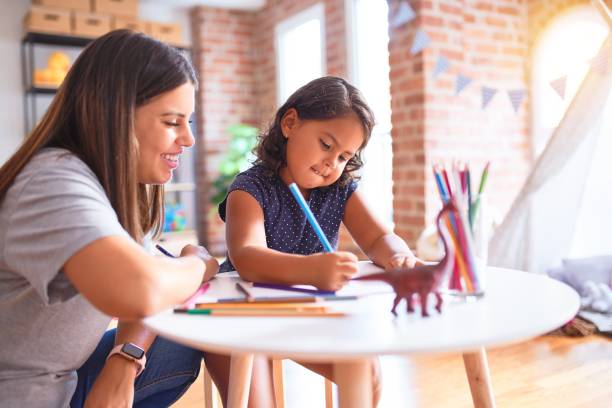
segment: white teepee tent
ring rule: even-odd
[[[505,219],[492,237],[489,248],[489,264],[535,272],[543,272],[558,265],[562,259],[576,255],[612,255],[612,35],[608,35],[598,55],[606,66],[602,67],[593,65],[522,188]],[[597,4],[612,28],[612,19],[603,2],[598,0]]]

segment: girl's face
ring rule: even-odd
[[[190,147],[194,144],[194,138],[189,125],[189,119],[194,110],[194,86],[189,82],[156,97],[148,103],[137,108],[135,112],[135,136],[139,145],[139,150],[137,170],[139,182],[149,184],[162,184],[168,182],[172,176],[172,171],[179,166],[179,158],[185,148]]]
[[[280,175],[284,182],[288,184],[295,181],[303,192],[318,187],[331,185],[339,179],[343,172],[348,161],[358,152],[365,140],[364,128],[355,113],[346,116],[327,120],[300,120],[295,109],[290,109],[281,120],[281,127],[284,136],[287,140],[286,151],[287,166],[280,170]]]

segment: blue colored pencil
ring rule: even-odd
[[[172,258],[176,258],[176,256],[171,253],[160,245],[158,244],[156,244],[156,248],[165,255]]]
[[[435,165],[433,168],[434,178],[438,187],[438,189],[443,205],[444,203],[445,205],[449,198],[444,186],[444,182],[443,182],[440,174]]]
[[[323,246],[326,252],[335,252],[328,240],[305,200],[300,191],[296,183],[291,183],[288,187],[297,202],[304,213],[308,221],[312,227],[316,234],[319,240]]]

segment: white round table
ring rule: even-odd
[[[369,407],[371,399],[370,372],[368,359],[380,355],[401,355],[421,353],[462,352],[475,406],[493,407],[494,403],[484,348],[520,342],[555,329],[567,322],[578,312],[579,295],[567,285],[544,276],[506,269],[489,267],[487,271],[486,295],[479,299],[461,299],[446,297],[442,315],[432,310],[431,317],[423,318],[417,313],[408,315],[402,302],[398,307],[399,316],[395,318],[390,312],[394,295],[390,293],[365,296],[355,301],[332,302],[334,307],[348,312],[347,317],[227,317],[177,314],[167,311],[145,319],[146,326],[164,337],[203,350],[232,355],[229,407],[246,407],[253,353],[279,358],[289,358],[310,361],[330,361],[334,362],[340,407]],[[235,274],[225,274],[214,279],[207,295],[221,297],[238,296],[233,284],[238,279]],[[381,283],[352,282],[338,294],[367,292],[369,288],[380,288]]]

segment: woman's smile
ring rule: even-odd
[[[180,153],[178,154],[162,154],[161,156],[169,167],[172,169],[178,168],[179,164],[179,159]]]

